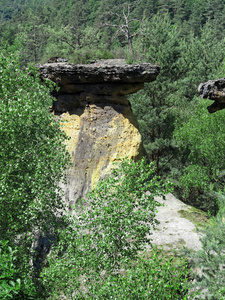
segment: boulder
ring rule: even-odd
[[[217,111],[225,108],[225,78],[219,78],[221,79],[214,80],[210,80],[204,83],[201,83],[198,88],[198,91],[201,97],[203,98],[207,98],[214,101],[215,102],[211,105],[207,107],[208,111],[211,113],[213,113]]]
[[[62,128],[70,138],[67,143],[68,150],[71,156],[72,165],[67,172],[66,183],[64,187],[66,200],[70,207],[80,198],[85,196],[90,189],[94,187],[98,180],[108,175],[112,167],[113,162],[126,157],[136,160],[140,159],[145,154],[140,133],[138,129],[137,121],[132,112],[131,107],[126,95],[136,92],[144,87],[144,82],[149,82],[154,81],[159,73],[159,67],[151,64],[136,64],[130,65],[126,64],[124,60],[105,60],[101,61],[96,61],[92,64],[76,65],[65,62],[56,62],[37,65],[41,72],[41,78],[47,78],[56,83],[59,87],[59,91],[54,93],[56,100],[53,104],[52,111],[57,118],[62,122]]]

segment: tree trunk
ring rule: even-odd
[[[130,36],[128,36],[128,43],[130,55],[133,57],[133,49],[132,40]]]
[[[36,27],[34,23],[33,27],[34,31],[33,39],[34,51],[34,62],[37,63],[37,59],[36,44]]]

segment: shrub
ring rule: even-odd
[[[153,247],[148,258],[140,257],[134,262],[132,260],[123,266],[125,271],[120,274],[112,274],[105,279],[100,278],[99,283],[92,286],[92,293],[95,299],[128,299],[132,300],[141,299],[161,300],[170,299],[176,300],[181,299],[185,299],[188,289],[187,278],[188,280],[188,272],[187,263],[182,259],[177,263],[171,257],[167,257],[163,251],[157,247]]]
[[[206,230],[205,235],[202,239],[202,250],[198,251],[195,255],[192,255],[193,270],[198,270],[198,272],[192,272],[195,279],[195,283],[194,286],[198,288],[200,292],[204,299],[211,300],[225,299],[225,263],[224,265],[225,257],[225,196],[217,194],[219,200],[220,209],[216,217],[211,218],[211,224]]]
[[[182,298],[175,298],[174,294],[181,295],[184,291],[185,276],[176,273],[170,261],[160,258],[159,251],[154,248],[152,260],[140,259],[140,251],[145,249],[146,243],[151,243],[150,233],[157,224],[156,216],[158,204],[153,197],[171,191],[171,184],[162,182],[156,174],[152,164],[147,164],[145,159],[137,163],[127,160],[122,161],[119,166],[112,171],[113,175],[100,182],[89,195],[87,201],[81,200],[75,208],[76,218],[71,218],[71,227],[59,233],[61,239],[49,258],[49,267],[44,269],[42,273],[43,282],[52,299],[65,295],[72,299],[111,299],[120,299],[124,297],[128,299],[147,299],[146,295],[156,294],[156,290],[171,294],[172,299],[184,299]]]
[[[1,240],[0,243],[0,299],[4,300],[5,299],[35,299],[35,295],[36,295],[35,291],[34,286],[31,279],[27,274],[19,274],[16,264],[17,259],[18,251],[14,249],[14,250],[8,245],[8,241]]]
[[[66,224],[62,216],[65,206],[62,199],[62,192],[58,184],[62,179],[70,158],[65,146],[66,135],[60,129],[60,124],[53,115],[49,113],[49,108],[52,104],[53,99],[50,95],[50,89],[52,85],[49,80],[43,84],[36,69],[32,66],[23,71],[16,55],[1,50],[0,57],[0,169],[0,235],[2,240],[8,240],[8,246],[17,251],[13,255],[13,262],[15,257],[18,274],[31,274],[32,269],[29,264],[33,257],[31,249],[35,232],[49,233]],[[19,281],[10,281],[15,283],[15,288],[19,287]]]

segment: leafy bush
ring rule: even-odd
[[[144,159],[136,163],[132,161],[125,160],[120,163],[119,167],[113,170],[113,175],[100,182],[89,195],[87,201],[81,200],[75,208],[76,217],[71,217],[71,225],[59,233],[61,239],[49,258],[49,267],[45,268],[42,273],[43,282],[51,299],[56,299],[64,295],[69,299],[122,299],[147,299],[146,297],[156,297],[150,299],[165,299],[166,294],[172,299],[182,299],[185,292],[186,270],[184,265],[183,271],[175,270],[173,263],[169,260],[163,258],[159,250],[153,247],[151,259],[140,258],[140,251],[145,249],[146,243],[151,243],[150,233],[157,224],[156,216],[158,203],[154,200],[154,196],[163,194],[171,190],[171,184],[162,182],[156,175],[152,164],[148,165]]]
[[[30,263],[34,257],[31,250],[34,234],[39,231],[43,233],[52,231],[64,225],[64,220],[61,216],[64,209],[59,183],[67,166],[69,158],[65,143],[66,136],[60,129],[60,124],[53,115],[49,113],[49,108],[52,104],[53,99],[50,95],[50,90],[48,86],[53,87],[50,82],[42,83],[36,70],[33,66],[23,70],[15,55],[2,50],[0,54],[0,166],[0,235],[2,240],[8,240],[8,246],[17,251],[10,254],[16,264],[18,274],[31,274],[32,270]],[[15,283],[15,291],[20,288],[18,279],[7,281],[9,290],[11,282]],[[6,251],[3,247],[3,253],[11,253]]]
[[[108,59],[113,59],[114,57],[114,55],[110,52],[104,49],[94,49],[87,47],[89,48],[82,48],[84,49],[74,51],[72,55],[70,57],[71,62],[77,64],[84,64],[91,63],[89,62],[95,60]]]
[[[196,205],[192,199],[194,199],[194,195],[201,209],[208,210],[214,215],[217,211],[217,203],[216,198],[209,194],[212,192],[217,192],[224,189],[225,178],[224,173],[225,166],[224,161],[224,157],[225,137],[223,128],[224,126],[224,111],[218,111],[217,114],[210,115],[205,108],[209,104],[209,100],[196,99],[197,103],[195,107],[195,112],[191,115],[189,117],[186,123],[181,124],[177,123],[177,127],[174,134],[180,147],[181,153],[185,149],[189,154],[183,167],[183,173],[179,178],[181,190],[183,190],[184,199],[189,200],[189,204]]]
[[[105,279],[100,279],[97,284],[92,286],[92,293],[96,299],[134,299],[132,300],[141,299],[154,299],[158,300],[171,299],[175,300],[182,299],[187,299],[185,296],[188,290],[187,277],[188,279],[188,269],[185,260],[179,260],[177,264],[171,257],[167,257],[164,252],[156,247],[153,246],[149,258],[139,257],[135,263],[131,261],[124,265],[124,271],[119,274],[112,274]]]
[[[7,241],[0,241],[0,299],[35,299],[35,291],[33,283],[31,279],[25,274],[19,274],[16,264],[18,252],[17,250],[14,250],[9,246]]]
[[[202,295],[204,295],[203,299],[212,300],[221,300],[225,299],[225,257],[225,197],[218,194],[218,197],[220,205],[220,209],[216,217],[211,219],[211,224],[206,230],[205,235],[202,239],[202,249],[192,256],[193,268],[196,271],[193,274],[195,278],[195,285],[200,291]]]

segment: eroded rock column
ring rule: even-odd
[[[62,122],[62,127],[70,138],[67,144],[69,152],[71,156],[72,165],[67,172],[67,182],[65,188],[66,200],[70,206],[76,203],[77,199],[84,197],[91,188],[94,187],[98,180],[105,177],[110,172],[113,162],[120,158],[128,157],[138,161],[144,154],[144,150],[136,119],[133,114],[129,102],[126,97],[127,94],[134,93],[143,88],[144,82],[150,82],[156,79],[159,72],[159,67],[150,64],[128,65],[122,60],[106,60],[87,65],[76,65],[65,63],[53,63],[43,64],[38,66],[41,70],[42,77],[48,78],[57,83],[60,88],[59,92],[54,94],[57,100],[53,105],[53,112]]]

